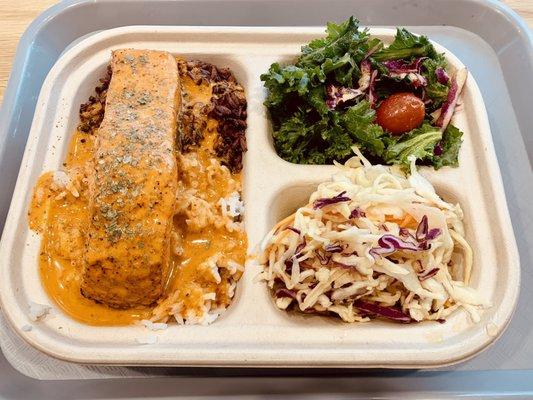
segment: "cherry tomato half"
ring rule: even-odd
[[[412,93],[405,92],[393,94],[382,102],[376,113],[376,123],[384,129],[394,135],[400,135],[420,126],[424,120],[425,112],[425,106],[422,100]]]

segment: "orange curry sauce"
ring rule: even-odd
[[[152,307],[148,308],[114,309],[86,298],[80,292],[84,264],[85,242],[85,231],[89,223],[89,196],[86,181],[92,170],[94,142],[94,136],[77,130],[71,140],[63,168],[72,176],[72,172],[77,173],[81,183],[76,186],[77,197],[69,190],[58,189],[53,183],[53,173],[49,172],[42,175],[37,182],[28,214],[30,228],[39,233],[42,239],[39,257],[39,269],[42,283],[47,293],[62,310],[71,317],[86,324],[106,326],[131,324],[136,321],[149,318],[152,314]],[[171,272],[165,295],[160,300],[179,288],[178,300],[183,301],[185,307],[189,304],[194,304],[195,287],[201,286],[217,292],[217,298],[224,293],[224,288],[211,288],[213,282],[203,277],[197,266],[211,256],[219,252],[243,266],[246,257],[247,239],[243,231],[228,232],[222,228],[209,227],[199,232],[189,232],[183,217],[175,216],[175,231],[182,239],[183,255],[171,257]],[[197,150],[199,160],[203,167],[209,166],[213,157],[212,149],[216,135],[217,121],[209,119],[204,139]],[[182,89],[190,101],[208,102],[211,96],[211,86],[204,83],[197,85],[187,76],[182,76]],[[195,185],[207,194],[208,201],[215,203],[222,197],[227,196],[227,182],[220,177],[214,186],[207,184],[207,176],[201,176]],[[240,173],[232,176],[237,181],[241,181]]]

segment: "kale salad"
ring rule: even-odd
[[[273,127],[274,144],[278,154],[287,161],[302,164],[329,164],[334,161],[343,162],[353,154],[352,146],[357,145],[369,159],[377,163],[408,165],[408,157],[414,156],[419,164],[432,166],[437,169],[444,166],[457,166],[462,132],[450,122],[467,75],[466,68],[449,75],[444,55],[437,52],[427,37],[415,35],[399,27],[393,42],[387,46],[378,38],[371,37],[367,29],[360,29],[356,18],[352,17],[341,24],[327,23],[326,37],[316,39],[301,48],[301,53],[294,64],[282,65],[275,62],[261,78],[269,92],[265,104],[269,111]]]

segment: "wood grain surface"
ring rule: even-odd
[[[19,39],[28,25],[43,11],[57,2],[56,0],[0,0],[0,53],[3,57],[0,57],[0,102],[1,102],[10,71],[12,59],[14,55]],[[502,0],[507,4],[526,20],[530,27],[533,28],[533,0]]]

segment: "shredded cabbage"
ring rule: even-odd
[[[480,311],[490,305],[477,291],[468,286],[472,270],[473,252],[464,236],[463,215],[460,206],[447,203],[437,195],[432,185],[416,171],[413,158],[411,162],[411,173],[408,178],[399,168],[370,164],[355,147],[355,155],[343,165],[336,164],[338,171],[330,181],[322,183],[310,197],[309,203],[278,223],[263,240],[259,260],[264,269],[259,278],[265,280],[276,298],[276,304],[281,309],[293,308],[308,313],[325,313],[337,315],[346,322],[367,321],[374,317],[387,318],[401,322],[435,320],[440,322],[458,308],[466,310],[474,321],[478,321]]]

